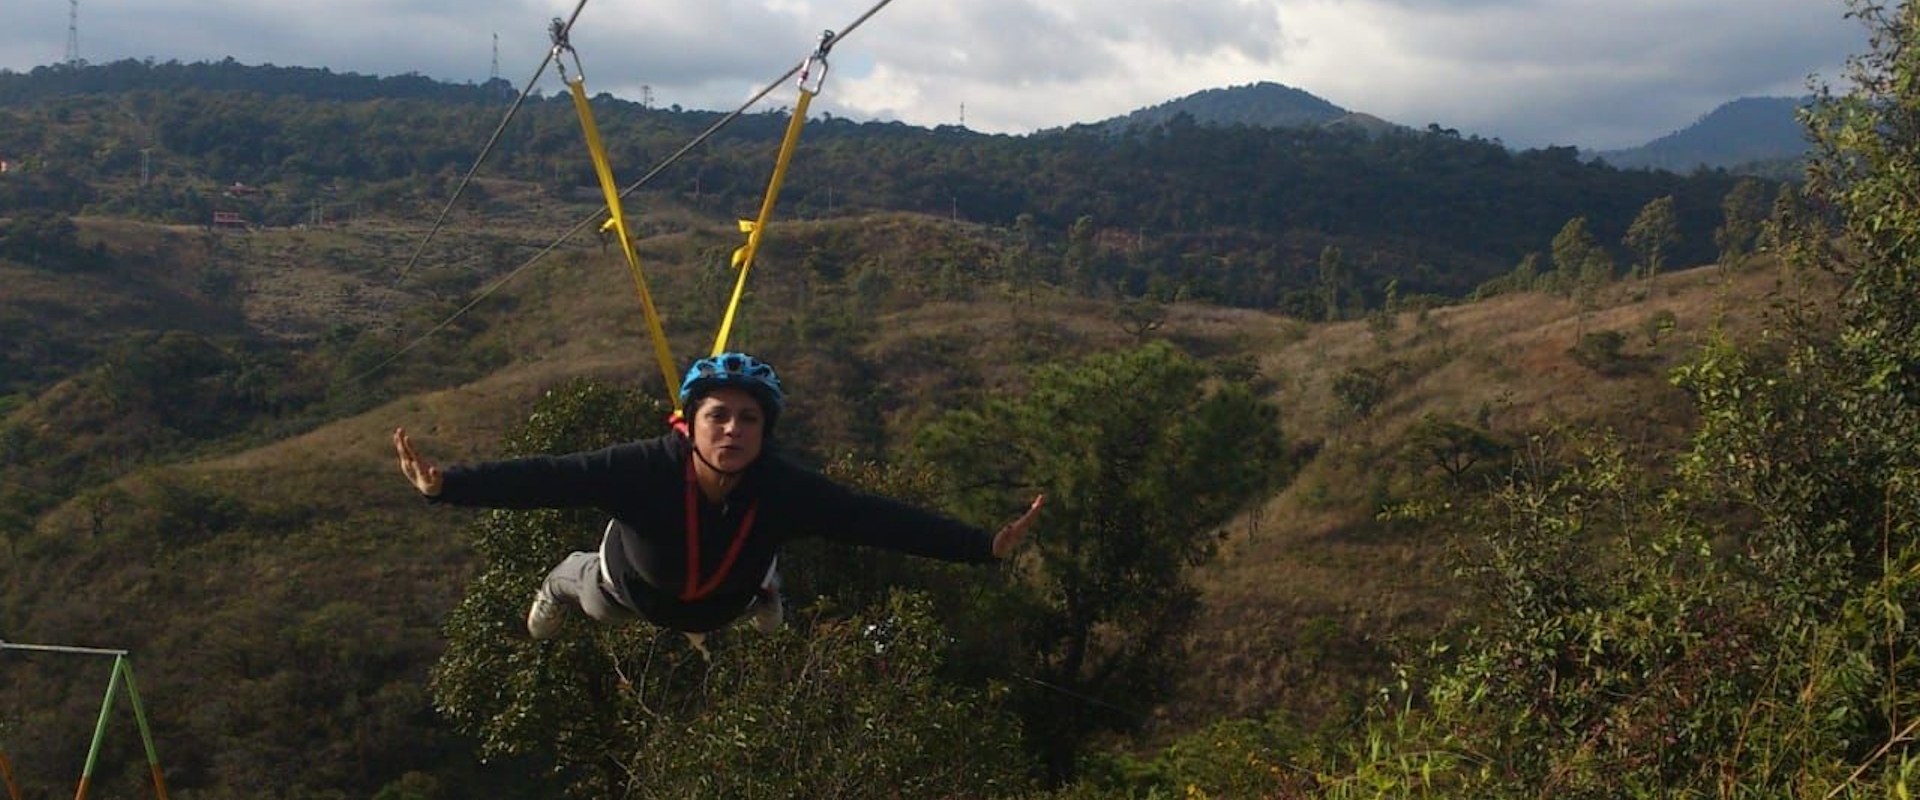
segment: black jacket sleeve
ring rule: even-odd
[[[881,548],[945,561],[987,564],[996,560],[992,553],[992,534],[957,520],[886,497],[854,490],[813,472],[793,467],[782,476],[784,488],[790,493],[798,520],[797,532],[849,544]]]
[[[559,456],[540,456],[453,466],[443,471],[442,491],[433,500],[454,505],[513,509],[593,507],[607,508],[618,503],[622,490],[630,492],[654,473],[678,467],[678,462],[659,439],[623,444],[600,450]]]

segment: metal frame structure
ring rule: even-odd
[[[148,760],[156,794],[160,800],[168,798],[162,771],[146,714],[138,692],[127,650],[51,645],[22,644],[0,641],[0,652],[4,650],[107,656],[115,659],[100,714],[75,796],[76,800],[85,799],[103,741],[115,698],[123,682],[132,707]],[[5,777],[7,786],[13,800],[19,800],[21,794],[13,783],[11,769],[0,752],[0,775]]]

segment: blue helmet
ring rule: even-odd
[[[784,405],[784,393],[776,373],[770,365],[748,354],[737,352],[729,352],[696,360],[686,373],[679,391],[680,404],[691,413],[690,407],[699,399],[715,389],[729,387],[745,389],[758,400],[766,417],[766,427],[770,431]]]

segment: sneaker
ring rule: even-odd
[[[563,618],[564,606],[543,585],[537,592],[527,616],[527,627],[532,640],[543,640],[551,638],[559,632]]]
[[[783,623],[784,611],[783,599],[777,589],[763,589],[753,604],[752,615],[752,625],[759,633],[770,635],[779,631]]]

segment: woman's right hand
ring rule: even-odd
[[[424,496],[435,497],[440,493],[442,486],[442,475],[435,465],[419,456],[403,428],[395,428],[393,439],[402,472],[409,482]]]

